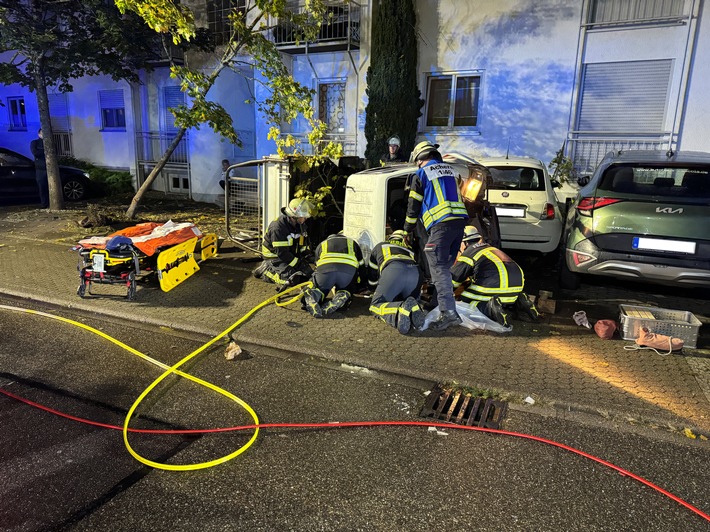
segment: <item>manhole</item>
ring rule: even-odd
[[[446,390],[437,384],[432,390],[420,413],[420,416],[462,425],[483,427],[498,430],[507,412],[507,402],[481,397],[472,396],[460,390]]]

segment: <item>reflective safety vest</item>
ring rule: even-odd
[[[330,237],[321,243],[316,250],[316,268],[326,264],[343,264],[352,266],[358,268],[364,265],[364,260],[359,246],[353,239],[340,235],[336,235]]]
[[[417,263],[413,252],[407,248],[397,245],[383,242],[376,245],[373,249],[370,255],[369,262],[368,283],[373,286],[376,285],[381,273],[387,265],[393,262],[403,262],[410,263],[417,267]]]
[[[419,214],[424,226],[428,230],[437,223],[448,218],[468,218],[468,213],[461,196],[453,167],[445,163],[431,161],[417,172],[418,182],[410,191],[409,198],[421,203]],[[407,224],[416,224],[416,218],[408,211],[406,220]]]

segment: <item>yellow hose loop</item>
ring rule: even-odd
[[[300,296],[300,289],[305,285],[310,285],[310,282],[304,282],[271,297],[254,307],[237,321],[218,335],[207,342],[172,366],[167,365],[150,357],[114,338],[88,325],[66,318],[39,311],[4,305],[0,305],[0,309],[23,312],[38,315],[80,327],[105,339],[133,354],[165,370],[160,376],[144,390],[134,402],[126,416],[123,427],[123,440],[128,451],[135,459],[154,468],[173,471],[188,471],[208,468],[229,461],[245,451],[252,445],[258,436],[259,428],[257,427],[249,441],[237,450],[220,458],[205,462],[193,464],[169,464],[152,461],[142,456],[133,449],[128,440],[128,430],[131,418],[140,403],[157,385],[169,375],[174,373],[221,394],[237,403],[251,415],[255,426],[260,424],[257,414],[247,403],[229,392],[213,384],[179,370],[178,368],[218,341],[244,322],[257,311],[291,292],[298,290],[299,294],[279,306],[284,306],[297,300]]]
[[[313,281],[306,281],[287,290],[278,295],[280,300],[283,296],[287,293],[292,291],[296,289],[300,289],[304,287],[313,287]],[[279,301],[278,298],[275,302],[276,306],[283,307],[287,306],[293,303],[301,298],[301,291],[297,295],[292,298],[285,301]]]

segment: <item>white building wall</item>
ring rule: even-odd
[[[692,66],[688,75],[688,85],[684,119],[680,125],[679,145],[681,149],[710,152],[710,89],[710,38],[710,14],[706,8],[697,21],[697,36]],[[707,6],[708,2],[701,2],[700,7]]]
[[[574,0],[504,0],[498,1],[416,0],[418,27],[420,33],[419,52],[420,89],[425,95],[427,73],[481,70],[482,79],[478,127],[474,130],[425,128],[424,115],[420,121],[420,137],[439,143],[442,150],[492,156],[504,154],[532,156],[549,163],[566,138],[574,81],[581,10],[581,3]]]

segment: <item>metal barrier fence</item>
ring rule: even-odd
[[[261,178],[256,178],[235,176],[228,178],[225,188],[225,219],[228,237],[241,247],[247,250],[260,253],[263,236],[262,232],[263,222],[263,210],[261,206]]]

